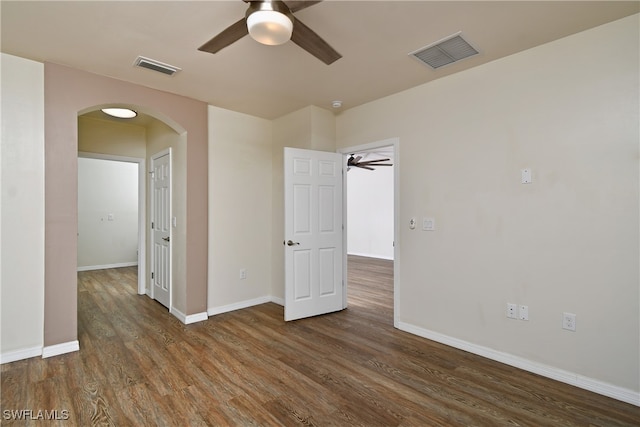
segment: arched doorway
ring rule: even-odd
[[[174,299],[172,313],[186,324],[191,319],[206,319],[208,227],[207,152],[208,144],[206,103],[160,91],[54,64],[45,64],[45,252],[44,355],[52,356],[78,350],[77,315],[77,192],[78,116],[115,102],[122,102],[158,119],[174,134],[178,133],[181,143],[175,158],[182,166],[181,196],[176,201],[181,207],[179,220],[181,245],[175,248],[180,266],[177,272],[183,279]],[[153,129],[159,144],[166,134],[163,129]]]
[[[79,265],[79,269],[111,268],[131,264],[131,245],[135,243],[137,252],[135,259],[138,269],[138,294],[145,294],[160,301],[171,311],[170,285],[173,278],[159,273],[180,270],[171,265],[171,256],[164,258],[168,268],[160,268],[157,264],[159,258],[153,254],[158,249],[154,243],[154,234],[158,229],[158,221],[150,207],[157,207],[151,187],[154,179],[153,165],[157,152],[183,151],[183,138],[168,124],[148,114],[140,112],[138,106],[127,106],[138,114],[132,118],[116,118],[102,112],[100,107],[78,116],[78,150],[79,166],[85,158],[96,159],[115,164],[110,168],[125,167],[125,163],[137,165],[138,174],[134,184],[137,189],[137,224],[135,241],[123,232],[133,230],[130,205],[128,218],[120,218],[109,211],[118,210],[102,203],[104,212],[93,210],[88,214],[79,209],[83,201],[79,190],[78,234],[79,262],[87,252],[95,254],[91,261],[84,259],[84,266]],[[124,197],[117,198],[118,194],[131,191],[116,184],[120,177],[101,177],[95,191],[103,191],[103,198],[97,195],[83,196],[93,198],[97,204],[106,199],[115,204]],[[161,277],[168,287],[165,299],[154,293],[154,285]],[[121,233],[118,245],[109,245],[110,236],[99,232],[100,228],[109,228],[109,233]],[[183,208],[177,204],[172,206],[171,200],[163,200],[167,211],[181,212]],[[82,175],[78,176],[79,189],[86,188],[86,183],[81,182]],[[167,237],[164,253],[170,254],[170,243]],[[185,168],[178,164],[177,173],[184,173]],[[174,215],[173,227],[178,228]],[[179,176],[177,182],[185,181]],[[121,263],[112,263],[115,258]],[[87,214],[94,216],[86,219]]]

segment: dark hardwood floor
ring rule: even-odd
[[[47,359],[35,358],[2,365],[1,425],[223,426],[227,425],[406,426],[640,426],[640,408],[541,377],[393,329],[392,286],[392,262],[350,257],[349,308],[341,312],[288,323],[283,322],[283,308],[271,303],[223,314],[193,325],[183,325],[156,302],[136,294],[136,269],[127,268],[79,273],[78,315],[80,351]],[[10,410],[57,411],[61,419],[67,410],[68,420],[48,421],[6,420]]]

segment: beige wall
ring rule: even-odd
[[[399,136],[400,143],[400,233],[399,250],[401,269],[399,312],[400,326],[432,337],[512,356],[573,373],[574,383],[586,378],[632,391],[627,397],[640,390],[639,199],[639,61],[638,15],[499,60],[344,112],[337,119],[338,147],[348,147]],[[530,321],[506,319],[506,302],[528,305]],[[410,217],[434,216],[437,231],[409,230]],[[563,311],[577,314],[577,332],[570,332],[560,328]],[[522,168],[533,170],[533,184],[519,183]]]
[[[77,206],[77,166],[78,114],[109,103],[115,103],[139,106],[139,110],[162,120],[187,136],[186,160],[186,213],[185,224],[189,224],[186,237],[184,315],[206,312],[207,210],[207,121],[206,104],[186,98],[52,64],[45,64],[45,296],[44,345],[50,346],[77,340],[76,252]]]
[[[139,227],[139,167],[137,163],[82,157],[81,154],[78,158],[78,240],[77,263],[78,271],[137,265],[139,245],[138,233]]]
[[[285,146],[329,151],[399,137],[400,170],[399,313],[400,326],[431,337],[524,360],[570,374],[576,384],[591,379],[638,394],[640,349],[639,156],[638,16],[634,16],[343,112],[334,120],[332,112],[311,106],[271,122],[218,109],[190,100],[51,64],[45,65],[45,271],[44,346],[76,340],[75,224],[77,113],[108,102],[153,106],[153,112],[176,129],[186,130],[185,291],[179,298],[188,314],[204,312],[208,306],[226,306],[270,295],[278,299],[284,296],[282,152]],[[255,209],[267,212],[258,220],[246,212],[249,201],[228,188],[247,179],[258,186]],[[435,216],[435,232],[409,231],[407,224],[410,217]],[[505,318],[506,302],[529,305],[529,322]],[[210,149],[224,156],[244,154],[257,171],[233,167],[230,159],[207,155],[207,137]],[[559,327],[563,310],[577,313],[577,332],[566,332]],[[226,251],[225,243],[236,232],[256,246]],[[231,225],[237,216],[258,222],[257,233]],[[532,167],[534,183],[520,185],[520,169]],[[215,254],[208,260],[212,275],[207,302],[207,244]],[[270,266],[255,258],[263,249],[271,257]],[[238,269],[247,267],[247,287],[238,278]],[[252,281],[254,268],[265,277],[263,282]],[[263,144],[270,126],[272,138],[270,148]],[[207,178],[207,158],[211,161],[212,179]],[[207,136],[207,119],[216,128]],[[233,211],[222,208],[225,202],[233,203]]]
[[[346,198],[348,202],[347,223],[347,250],[348,254],[387,259],[394,259],[394,166],[386,167],[381,166],[372,171],[356,167],[352,167],[346,175],[347,181],[347,193]],[[364,160],[371,160],[373,157],[365,157]],[[391,159],[387,164],[392,163]]]
[[[120,123],[109,120],[102,120],[90,117],[80,116],[78,119],[78,151],[136,158],[146,158],[146,128],[142,126]]]
[[[272,235],[271,229],[272,215],[272,191],[270,178],[272,173],[271,150],[272,126],[270,121],[210,106],[209,111],[209,163],[210,167],[209,184],[209,266],[208,307],[211,314],[266,301],[270,293],[272,261],[271,255]],[[246,269],[246,279],[240,279],[240,269]]]
[[[147,130],[145,126],[81,115],[78,119],[78,153],[93,153],[86,157],[93,157],[93,154],[140,159],[146,159]],[[86,236],[86,232],[92,228],[86,222],[84,240],[81,231],[82,217],[80,209],[81,195],[79,194],[79,203],[78,246],[80,251],[83,243],[91,246],[93,241],[100,241],[93,235]],[[86,256],[78,252],[78,267],[97,265],[91,262]],[[130,236],[136,240],[136,248],[140,251],[137,233],[136,236]],[[142,189],[137,188],[140,193],[138,197],[144,197]],[[148,282],[145,278],[149,276],[148,270],[142,280]],[[148,254],[146,248],[142,248],[142,254]],[[145,259],[144,264],[148,269],[149,261]],[[138,210],[146,206],[138,204]],[[84,221],[92,221],[87,216]],[[140,230],[138,224],[135,230]],[[83,185],[79,181],[79,188]],[[143,163],[140,167],[146,167]],[[140,179],[136,176],[136,182]]]

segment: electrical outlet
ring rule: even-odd
[[[576,331],[576,314],[564,312],[563,317],[562,328],[568,330],[572,331]]]
[[[239,276],[241,280],[243,280],[247,278],[247,274],[246,269],[242,268],[241,270],[240,268],[240,272]]]
[[[518,319],[517,318],[517,305],[512,303],[507,303],[507,311],[506,313],[508,318]]]
[[[522,320],[529,321],[528,306],[524,305],[520,305],[519,308],[519,319]]]

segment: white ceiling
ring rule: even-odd
[[[198,47],[244,15],[247,5],[240,0],[226,1],[1,1],[1,47],[3,52],[39,61],[56,63],[201,100],[216,106],[269,119],[276,118],[309,105],[331,109],[332,100],[342,100],[344,106],[338,112],[507,55],[639,12],[640,1],[567,1],[501,1],[495,2],[473,1],[349,1],[329,0],[297,12],[296,16],[315,31],[344,56],[329,67],[291,42],[278,46],[260,45],[247,36],[214,55],[198,51]],[[409,57],[408,53],[460,31],[481,54],[435,71]],[[183,69],[172,77],[132,66],[133,62],[140,55],[179,67]]]

